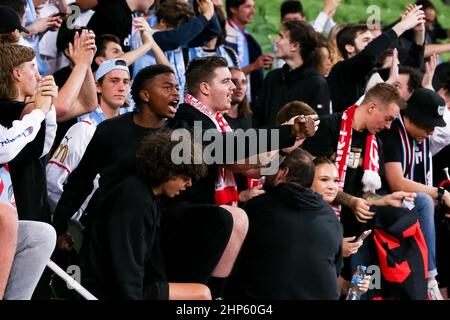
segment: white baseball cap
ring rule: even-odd
[[[129,75],[129,70],[127,66],[127,62],[125,60],[121,59],[111,59],[103,62],[100,65],[96,72],[95,76],[95,80],[97,81],[108,73],[114,70],[123,70],[128,72]]]

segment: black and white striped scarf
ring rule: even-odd
[[[429,146],[429,138],[427,138],[422,142],[418,143],[413,139],[409,137],[402,118],[399,114],[398,119],[399,124],[398,131],[401,139],[402,145],[402,160],[403,176],[408,179],[414,180],[415,160],[415,149],[418,144],[422,144],[422,157],[424,165],[423,167],[424,171],[423,174],[424,180],[428,186],[433,186],[432,175],[432,165],[431,154]]]

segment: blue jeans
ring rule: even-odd
[[[419,222],[423,233],[428,250],[428,277],[434,277],[437,275],[436,262],[436,235],[434,217],[434,213],[435,211],[433,199],[427,193],[418,192],[415,201],[415,207],[418,217]]]

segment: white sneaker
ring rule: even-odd
[[[434,279],[430,281],[428,281],[428,300],[443,300],[443,298],[440,292],[437,281]]]

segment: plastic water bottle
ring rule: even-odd
[[[352,277],[351,284],[346,300],[360,300],[362,293],[359,289],[358,286],[364,278],[366,271],[366,266],[362,265],[358,265],[355,272]]]

